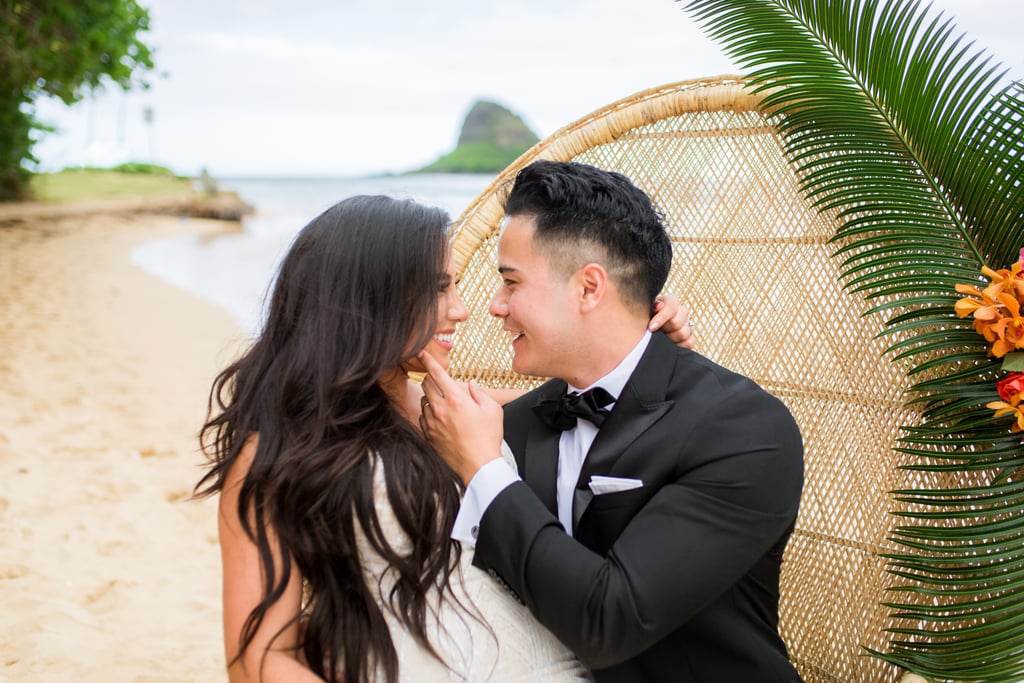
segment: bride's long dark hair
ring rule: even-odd
[[[222,491],[228,472],[249,438],[259,435],[255,456],[239,493],[238,514],[245,531],[258,547],[265,579],[264,595],[243,626],[238,657],[246,650],[271,606],[279,599],[296,568],[308,584],[301,611],[308,620],[303,648],[310,669],[331,681],[340,670],[348,683],[371,681],[378,669],[390,683],[398,680],[397,655],[379,606],[365,583],[356,548],[356,524],[393,569],[396,580],[389,602],[405,628],[433,652],[427,638],[428,596],[439,583],[446,588],[460,551],[448,538],[458,507],[458,479],[383,390],[379,380],[427,344],[436,328],[439,283],[446,270],[448,217],[442,210],[381,196],[361,196],[343,200],[312,221],[298,234],[279,270],[263,331],[246,353],[217,376],[210,394],[208,419],[199,436],[211,466],[196,487],[197,496]],[[374,458],[382,461],[389,502],[402,529],[412,542],[412,554],[399,553],[386,542],[373,504]],[[275,566],[273,555],[283,558],[283,565]]]

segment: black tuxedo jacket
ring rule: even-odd
[[[480,524],[474,563],[500,577],[541,621],[594,670],[598,683],[658,681],[720,683],[798,682],[777,629],[780,561],[797,513],[803,478],[802,440],[787,407],[753,382],[655,334],[588,453],[574,494],[574,538],[564,532],[556,516],[556,480],[559,433],[544,426],[530,408],[540,399],[565,393],[566,382],[555,379],[505,407],[505,438],[515,455],[524,480],[503,490],[488,508]],[[587,486],[593,474],[642,479],[642,488],[595,496]]]

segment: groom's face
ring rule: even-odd
[[[512,335],[513,369],[521,374],[543,377],[561,377],[567,367],[572,367],[574,357],[580,352],[579,335],[577,328],[579,305],[574,276],[552,270],[547,259],[534,239],[535,221],[531,216],[511,216],[502,231],[498,246],[498,268],[502,281],[490,304],[490,314],[502,319],[504,329]]]

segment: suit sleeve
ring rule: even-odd
[[[801,436],[794,421],[782,402],[758,389],[724,393],[717,401],[703,402],[704,414],[687,422],[693,427],[678,435],[679,453],[650,453],[651,457],[676,457],[679,463],[675,480],[664,486],[641,508],[605,556],[592,552],[564,532],[556,519],[523,482],[510,485],[492,502],[481,522],[474,563],[495,572],[517,593],[534,615],[589,666],[602,669],[634,657],[682,625],[746,574],[758,560],[787,534],[796,516],[803,479]]]

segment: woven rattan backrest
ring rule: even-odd
[[[892,549],[887,537],[893,524],[888,491],[905,485],[892,450],[900,425],[914,420],[901,401],[907,382],[900,367],[881,358],[885,344],[875,338],[882,325],[876,317],[861,318],[865,302],[842,291],[829,240],[836,225],[805,202],[774,130],[757,108],[759,100],[735,78],[689,81],[647,91],[608,106],[564,128],[526,153],[493,182],[453,225],[453,240],[463,296],[473,315],[462,327],[452,360],[452,374],[497,386],[531,386],[531,381],[511,373],[509,340],[486,309],[497,284],[495,248],[508,186],[518,169],[536,159],[575,160],[624,173],[652,197],[667,218],[674,246],[673,268],[666,288],[692,309],[700,354],[750,377],[786,403],[800,424],[805,443],[806,479],[797,527],[787,549],[783,569],[781,628],[792,659],[807,682],[893,681],[899,676],[891,666],[864,654],[863,645],[884,651],[889,618],[882,602],[888,580],[880,554]]]

